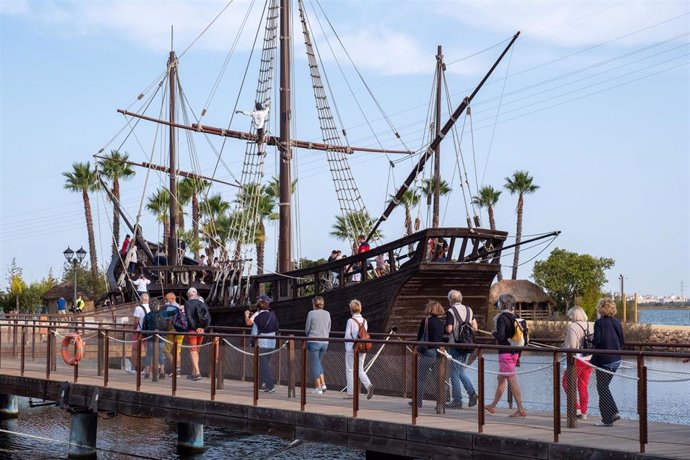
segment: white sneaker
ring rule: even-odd
[[[132,371],[132,364],[129,358],[125,358],[124,363],[124,370],[129,373],[133,372]]]
[[[576,409],[576,416],[579,417],[583,414],[582,413],[580,409]]]
[[[324,385],[322,385],[320,389],[321,389],[322,392],[326,392],[327,391],[327,387],[324,383]]]
[[[323,393],[323,391],[319,388],[315,388],[311,390],[311,393],[317,395],[322,395]]]
[[[588,414],[584,413],[582,414],[578,417],[578,418],[582,420],[587,420],[587,415]]]

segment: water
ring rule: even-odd
[[[70,416],[66,411],[50,406],[31,408],[26,398],[19,398],[19,419],[0,422],[0,458],[13,460],[36,459],[58,459],[67,457],[70,422]],[[99,413],[97,446],[99,459],[171,459],[180,458],[176,453],[177,425],[160,419],[133,417],[118,415],[113,418]],[[300,459],[362,459],[366,454],[362,451],[327,444],[304,443],[289,449],[290,440],[265,435],[251,435],[223,429],[205,427],[204,439],[207,450],[202,454],[187,458],[206,460],[243,458]]]
[[[638,318],[640,323],[644,323],[664,325],[690,326],[690,309],[670,309],[666,310],[660,309],[659,310],[655,309],[640,309],[638,312]]]

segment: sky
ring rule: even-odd
[[[458,121],[457,137],[442,143],[442,170],[453,191],[441,204],[442,226],[465,226],[466,207],[462,192],[487,184],[500,189],[513,172],[526,169],[540,188],[525,198],[523,235],[534,235],[557,230],[563,232],[552,244],[523,249],[518,277],[529,279],[534,261],[545,259],[554,247],[616,260],[604,288],[617,291],[623,274],[627,292],[663,295],[690,293],[690,159],[690,6],[687,1],[571,1],[309,0],[304,2],[329,84],[329,101],[353,145],[419,150],[426,136],[437,45],[443,47],[449,103],[453,108],[469,94],[518,29],[522,36],[472,103],[471,116]],[[256,87],[257,52],[251,53],[263,2],[243,0],[41,1],[0,0],[0,288],[7,287],[6,271],[14,258],[28,282],[45,277],[50,269],[61,275],[65,247],[88,249],[81,194],[65,191],[63,174],[75,162],[91,161],[100,149],[126,151],[134,161],[164,160],[151,125],[134,137],[118,108],[140,109],[137,94],[155,92],[172,45],[180,57],[180,74],[192,122],[206,107],[205,124],[243,130],[250,128],[247,117],[230,118],[234,110],[251,107]],[[323,152],[296,151],[294,165],[297,175],[295,257],[326,258],[332,249],[348,247],[328,235],[339,209]],[[413,160],[399,155],[355,154],[348,159],[369,213],[377,217],[412,168]],[[244,143],[194,135],[192,150],[184,137],[180,167],[212,176],[219,151],[223,159],[215,177],[233,181],[240,177]],[[306,66],[300,28],[295,32],[295,138],[321,142]],[[122,201],[130,217],[140,216],[148,240],[157,240],[162,229],[140,204],[160,185],[161,176],[140,170],[134,179],[122,184]],[[112,208],[101,193],[92,197],[99,265],[108,264]],[[504,190],[495,208],[497,226],[514,236],[516,198]],[[399,208],[382,227],[385,242],[402,236],[403,211]],[[266,270],[274,267],[276,228],[269,223]],[[269,150],[265,178],[276,175],[275,153]],[[237,192],[231,186],[212,189],[230,201]],[[468,186],[461,188],[456,165],[465,164]],[[428,220],[425,203],[412,214]],[[509,274],[512,257],[503,258],[504,274]],[[155,117],[160,108],[155,101],[147,112]],[[268,132],[279,132],[274,118]]]

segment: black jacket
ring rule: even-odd
[[[616,318],[610,317],[601,317],[594,323],[593,344],[595,349],[602,350],[622,350],[625,343],[621,324]],[[600,366],[621,360],[621,355],[617,354],[592,354],[591,365]]]

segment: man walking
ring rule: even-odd
[[[449,309],[446,315],[446,331],[449,335],[449,343],[470,344],[474,342],[474,334],[478,328],[471,308],[462,304],[462,293],[456,289],[448,292]],[[450,409],[459,409],[463,407],[462,400],[461,383],[468,395],[468,407],[476,406],[478,396],[468,376],[466,375],[464,365],[471,350],[466,348],[448,347],[452,359],[451,368],[452,401],[446,407]]]
[[[199,367],[199,347],[203,342],[205,329],[209,327],[211,320],[208,308],[204,301],[198,295],[196,288],[189,288],[187,292],[188,296],[188,300],[179,309],[179,314],[186,314],[189,332],[195,332],[199,335],[188,335],[187,338],[190,349],[190,357],[192,372],[187,378],[196,381],[203,379],[202,378]]]

